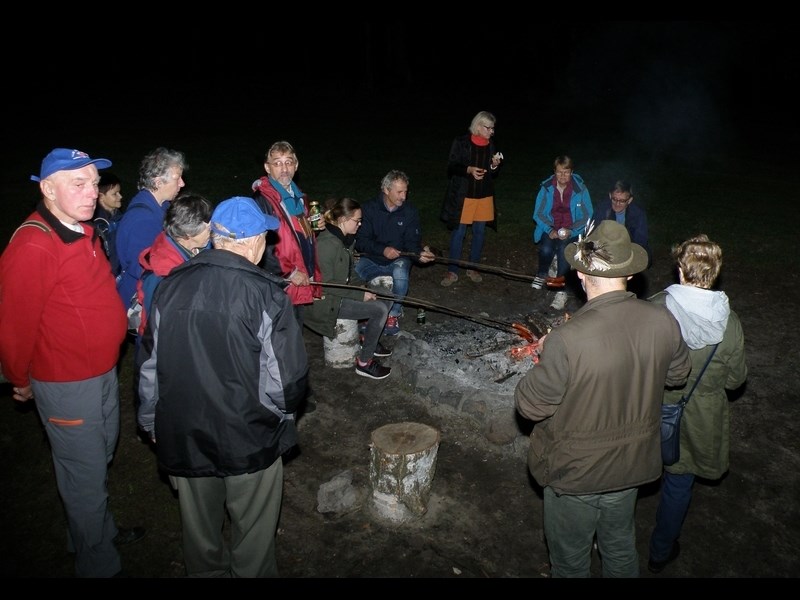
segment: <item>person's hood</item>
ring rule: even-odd
[[[728,297],[724,292],[709,290],[687,285],[674,284],[666,288],[666,306],[679,323],[683,337],[690,349],[696,350],[707,346],[721,342],[726,328],[730,310]]]

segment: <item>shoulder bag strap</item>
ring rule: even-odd
[[[719,344],[715,344],[713,347],[711,352],[706,360],[704,365],[700,373],[694,383],[688,395],[684,396],[683,403],[686,404],[694,391],[697,385],[702,377],[714,354]]]

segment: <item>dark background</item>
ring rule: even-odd
[[[575,6],[555,6],[557,20],[512,19],[503,6],[451,7],[470,20],[432,23],[423,10],[405,5],[382,20],[293,13],[283,6],[197,15],[199,9],[137,6],[70,5],[69,19],[38,6],[35,14],[5,19],[1,39],[4,78],[0,180],[4,210],[0,239],[7,240],[38,198],[38,187],[28,179],[53,146],[71,147],[112,159],[127,201],[135,192],[137,167],[143,155],[160,144],[185,151],[191,167],[184,175],[188,186],[214,201],[248,192],[251,181],[263,173],[263,153],[273,140],[289,139],[300,152],[299,186],[314,199],[344,194],[363,200],[375,194],[382,174],[399,167],[411,175],[411,200],[420,207],[426,241],[446,248],[448,233],[438,220],[448,148],[478,110],[491,110],[498,118],[497,140],[506,157],[498,184],[499,230],[488,234],[483,261],[533,274],[536,257],[530,217],[537,183],[550,173],[554,156],[569,153],[598,200],[618,177],[633,179],[637,202],[647,208],[655,260],[649,276],[651,292],[671,284],[669,244],[703,231],[725,248],[722,284],[744,324],[750,373],[745,394],[732,404],[732,472],[721,481],[698,485],[682,540],[682,556],[662,577],[792,577],[798,574],[798,452],[797,313],[799,282],[793,232],[798,127],[794,112],[797,66],[794,24],[776,15],[771,22],[577,21]],[[300,422],[303,453],[288,463],[279,547],[281,568],[288,577],[453,577],[500,577],[546,577],[546,551],[540,532],[541,504],[521,456],[498,457],[487,451],[448,414],[439,415],[395,373],[384,384],[324,369],[319,337],[306,336],[314,365],[318,409]],[[64,528],[49,453],[32,407],[13,403],[6,385],[0,419],[2,544],[4,577],[71,576],[73,564],[63,548]],[[364,510],[332,518],[315,510],[320,485],[350,466],[364,484],[368,433],[380,424],[411,418],[440,425],[443,432],[435,490],[441,506],[423,526],[398,532],[375,524]],[[178,504],[157,470],[152,452],[134,435],[130,352],[121,369],[123,432],[109,481],[116,519],[124,526],[144,524],[150,532],[143,541],[124,550],[124,566],[134,577],[168,577],[182,574]],[[442,265],[414,270],[413,295],[466,311],[508,317],[513,310],[546,311],[551,299],[526,284],[488,276],[480,287],[466,280],[441,288]],[[651,489],[636,507],[642,558],[658,499]],[[429,310],[430,326],[442,317]]]
[[[205,119],[270,117],[277,120],[289,112],[323,110],[358,99],[372,101],[371,110],[380,111],[384,103],[404,103],[445,115],[461,107],[487,107],[505,120],[527,117],[549,127],[595,131],[649,147],[652,153],[702,154],[717,151],[723,145],[751,151],[753,143],[771,143],[788,149],[798,140],[793,95],[798,83],[795,25],[778,17],[773,21],[575,21],[565,8],[559,20],[539,20],[490,12],[468,21],[433,22],[423,17],[411,20],[404,15],[379,20],[320,17],[317,26],[277,14],[197,15],[140,12],[132,22],[124,18],[95,26],[72,13],[73,24],[52,16],[34,28],[21,46],[6,36],[2,43],[10,108],[4,121],[9,133],[57,139],[53,134],[70,121],[90,115],[89,125],[114,129],[140,126],[140,121],[159,121],[163,128],[197,126]]]

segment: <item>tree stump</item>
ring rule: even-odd
[[[324,358],[326,365],[335,368],[354,368],[356,357],[360,348],[360,342],[358,328],[358,321],[350,319],[337,319],[335,329],[336,335],[332,338],[323,335],[323,344]]]
[[[434,475],[440,439],[439,431],[427,425],[411,422],[384,425],[371,433],[371,453],[370,476],[373,504],[379,515],[395,522],[402,522],[421,516],[426,512],[432,481]]]

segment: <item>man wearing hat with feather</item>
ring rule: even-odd
[[[638,577],[639,569],[634,517],[638,486],[659,479],[662,469],[660,442],[661,405],[664,387],[684,386],[691,367],[688,349],[681,336],[680,327],[667,309],[639,299],[626,289],[629,278],[647,267],[648,257],[642,246],[632,243],[625,227],[613,221],[603,221],[595,229],[590,222],[586,236],[567,246],[564,255],[577,274],[588,300],[571,318],[540,340],[540,361],[518,383],[514,398],[519,414],[536,422],[531,434],[528,461],[529,470],[544,490],[544,526],[553,577],[589,577],[591,554],[595,534],[604,577]]]

